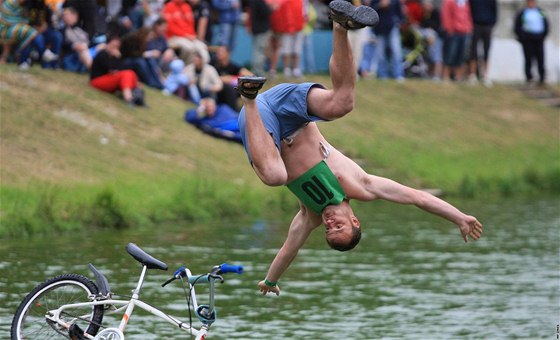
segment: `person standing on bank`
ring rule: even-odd
[[[533,78],[532,69],[533,61],[536,61],[539,75],[539,85],[544,85],[546,73],[545,69],[544,42],[549,30],[549,22],[543,10],[536,5],[536,0],[526,0],[526,7],[522,8],[516,15],[515,22],[514,31],[523,48],[524,60],[524,70],[527,83],[533,83]]]
[[[488,77],[488,62],[493,28],[497,21],[498,11],[497,0],[470,0],[471,15],[473,22],[473,33],[470,46],[469,65],[469,83],[476,84],[479,78],[487,87],[492,86],[492,82]],[[480,47],[482,47],[482,54],[480,54]],[[478,61],[482,59],[480,63]]]

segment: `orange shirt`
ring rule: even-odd
[[[44,0],[44,2],[51,10],[56,11],[60,8],[61,8],[65,1],[66,0]]]
[[[162,13],[163,18],[167,21],[168,27],[166,34],[168,38],[176,36],[194,39],[196,36],[194,15],[191,6],[183,0],[170,0],[164,7]]]

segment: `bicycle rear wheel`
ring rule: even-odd
[[[46,319],[47,311],[56,309],[63,305],[90,302],[89,296],[98,294],[98,287],[90,280],[83,276],[75,274],[63,274],[48,280],[39,285],[28,294],[19,306],[13,319],[11,327],[11,340],[17,340],[30,339],[34,340],[51,339],[61,339],[68,338],[68,328],[61,326]],[[68,326],[75,323],[89,334],[95,335],[98,331],[103,318],[103,305],[67,309],[59,316]]]

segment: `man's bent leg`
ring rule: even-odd
[[[333,120],[342,117],[353,109],[354,103],[354,93],[357,76],[352,52],[348,37],[347,30],[338,24],[334,22],[333,33],[333,51],[329,63],[329,67],[333,88],[329,90],[318,88],[311,89],[308,96],[307,101],[309,112],[326,120]]]
[[[251,158],[253,168],[258,177],[267,185],[272,186],[277,186],[286,184],[287,178],[287,172],[279,151],[276,146],[274,140],[264,125],[255,99],[248,98],[241,92],[245,113],[246,146]],[[246,85],[250,87],[255,85]]]
[[[344,5],[339,9],[348,12],[360,12],[360,22],[367,23],[368,26],[377,24],[378,18],[377,13],[372,9],[361,6],[357,8],[344,1],[336,0],[331,3],[331,15],[335,21],[333,24],[333,50],[329,64],[329,69],[333,86],[332,90],[326,90],[318,88],[314,88],[309,92],[308,99],[308,106],[310,113],[327,120],[331,120],[339,118],[350,112],[354,106],[354,93],[357,74],[351,47],[348,37],[347,29],[352,29],[347,24],[336,22],[342,17],[350,18],[336,11],[337,7],[334,3]],[[346,7],[350,5],[352,9]]]

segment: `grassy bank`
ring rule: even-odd
[[[11,66],[0,65],[0,117],[1,147],[0,236],[33,234],[56,230],[93,227],[129,227],[171,221],[188,221],[209,219],[248,218],[295,209],[295,200],[282,188],[267,188],[253,175],[241,146],[204,135],[183,121],[183,112],[191,106],[183,101],[148,90],[147,97],[149,108],[130,108],[113,96],[88,88],[87,76],[35,68],[24,74]],[[401,84],[371,80],[358,82],[355,111],[340,121],[322,124],[321,128],[332,144],[357,161],[369,172],[389,177],[415,187],[436,187],[451,195],[470,196],[560,192],[560,175],[558,110],[528,99],[508,86],[497,86],[490,88],[412,81]],[[316,76],[308,79],[330,85],[328,77]]]

